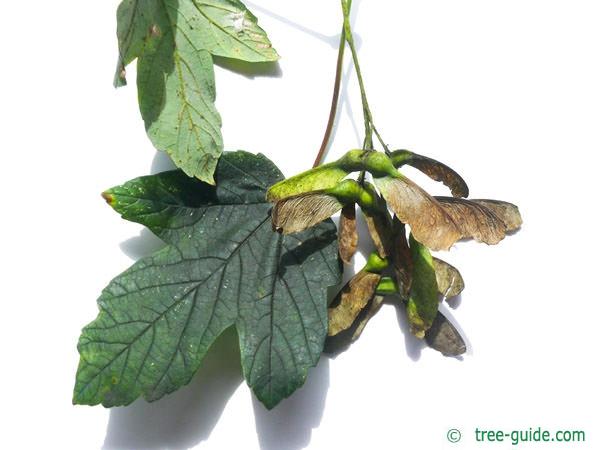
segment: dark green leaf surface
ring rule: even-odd
[[[327,287],[338,282],[340,275],[334,224],[328,221],[302,233],[285,237],[271,230],[270,206],[265,199],[266,187],[282,178],[278,170],[265,156],[237,152],[223,154],[217,169],[218,187],[209,186],[175,171],[139,178],[105,193],[105,198],[124,218],[144,224],[169,244],[166,248],[138,262],[111,282],[99,299],[100,315],[84,329],[79,344],[81,358],[74,394],[74,403],[113,406],[129,404],[139,396],[155,400],[189,382],[210,346],[225,329],[235,324],[239,335],[244,375],[258,397],[268,407],[272,407],[303,384],[308,370],[318,361],[327,331]]]
[[[125,66],[138,57],[138,94],[141,112],[149,137],[156,148],[169,154],[177,166],[189,175],[214,185],[213,174],[219,157],[223,149],[221,130],[221,119],[215,107],[215,86],[212,54],[252,62],[277,60],[278,56],[265,33],[257,24],[257,19],[238,0],[122,0],[117,13],[117,33],[119,44],[119,59],[115,81],[116,86],[125,85]]]

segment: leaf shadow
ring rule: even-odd
[[[282,72],[279,62],[255,62],[253,63],[225,57],[213,56],[213,63],[221,68],[243,76],[249,79],[253,79],[257,77],[277,78],[281,78]]]
[[[329,358],[323,355],[316,367],[310,370],[305,385],[291,396],[283,401],[270,412],[253,396],[253,403],[257,433],[261,450],[298,450],[308,446],[312,436],[312,430],[319,426],[323,416],[330,379]]]
[[[151,163],[150,174],[153,175],[166,171],[173,170],[177,169],[176,165],[175,165],[167,153],[162,151],[157,151]]]
[[[410,326],[408,322],[404,305],[392,297],[388,297],[386,302],[394,305],[396,310],[397,320],[400,328],[404,336],[406,352],[410,359],[416,362],[420,360],[423,349],[427,349],[431,351],[436,351],[429,348],[425,339],[417,339],[410,331]],[[454,317],[450,312],[450,308],[454,309],[458,306],[445,305],[446,302],[440,302],[439,311],[453,324],[465,342],[467,349],[467,354],[471,354],[471,345],[464,331],[457,322]],[[456,359],[461,361],[465,360],[462,355],[456,356],[450,356],[444,355],[444,357]],[[454,297],[460,301],[461,297]]]
[[[454,310],[458,309],[462,303],[462,293],[458,295],[453,297],[448,298],[444,300],[449,307]]]
[[[283,247],[286,251],[281,254],[281,268],[279,272],[281,275],[285,274],[288,267],[301,265],[316,253],[321,251],[331,244],[331,240],[336,239],[336,233],[335,228],[330,221],[331,226],[326,228],[322,225],[313,227],[313,228],[294,235],[285,235],[283,238]]]
[[[400,329],[404,336],[406,352],[410,359],[415,362],[420,360],[422,351],[423,349],[428,347],[424,339],[419,339],[410,332],[410,326],[408,322],[404,305],[394,297],[389,297],[386,300],[392,299],[391,303],[395,306],[397,319]]]
[[[130,238],[120,243],[119,246],[122,252],[131,259],[135,261],[150,255],[165,247],[166,243],[158,237],[147,228],[143,228],[138,235]]]
[[[202,441],[207,440],[222,414],[228,401],[243,380],[241,370],[239,349],[237,343],[238,338],[234,328],[229,328],[213,345],[204,360],[198,372],[190,384],[154,403],[149,403],[141,399],[126,407],[114,408],[110,410],[110,416],[103,448],[105,450],[142,449],[148,450],[161,449],[181,450],[190,448]]]
[[[333,48],[337,48],[339,38],[334,35],[326,35],[303,25],[275,12],[256,3],[251,1],[246,1],[245,3],[247,7],[254,11],[258,11],[263,14],[272,18],[297,31],[301,32],[328,44]]]

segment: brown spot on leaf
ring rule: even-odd
[[[161,33],[159,26],[156,24],[152,24],[154,25],[151,25],[148,32],[149,36],[155,38],[155,37],[159,37]]]
[[[107,192],[103,192],[101,195],[106,202],[111,206],[113,206],[115,202],[115,198],[114,197],[111,193]]]

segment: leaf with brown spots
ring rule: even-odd
[[[126,66],[137,59],[137,82],[140,110],[148,136],[156,148],[167,153],[176,165],[191,177],[195,177],[214,185],[213,175],[223,148],[220,116],[214,103],[216,94],[213,59],[214,55],[251,62],[277,61],[278,57],[265,32],[258,26],[257,19],[239,0],[122,0],[117,12],[117,32],[119,55],[114,86],[126,85]]]

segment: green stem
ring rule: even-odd
[[[346,42],[350,48],[360,88],[363,111],[365,134],[363,145],[363,150],[373,150],[373,133],[375,135],[387,154],[389,155],[390,151],[374,124],[373,118],[368,101],[363,77],[353,36],[350,21],[350,12],[352,4],[352,0],[341,0],[343,15],[343,26],[339,45],[334,86],[329,116],[323,139],[312,168],[314,168],[320,165],[327,149],[337,114],[343,69],[343,64]],[[364,173],[360,178],[360,182],[364,181]]]
[[[362,99],[363,112],[365,128],[365,137],[363,149],[368,150],[373,149],[373,132],[388,155],[390,152],[388,146],[383,140],[380,134],[374,124],[372,115],[366,94],[366,90],[352,31],[350,20],[350,11],[352,0],[341,0],[341,2],[344,18],[344,35],[351,51],[352,57],[356,72]]]

